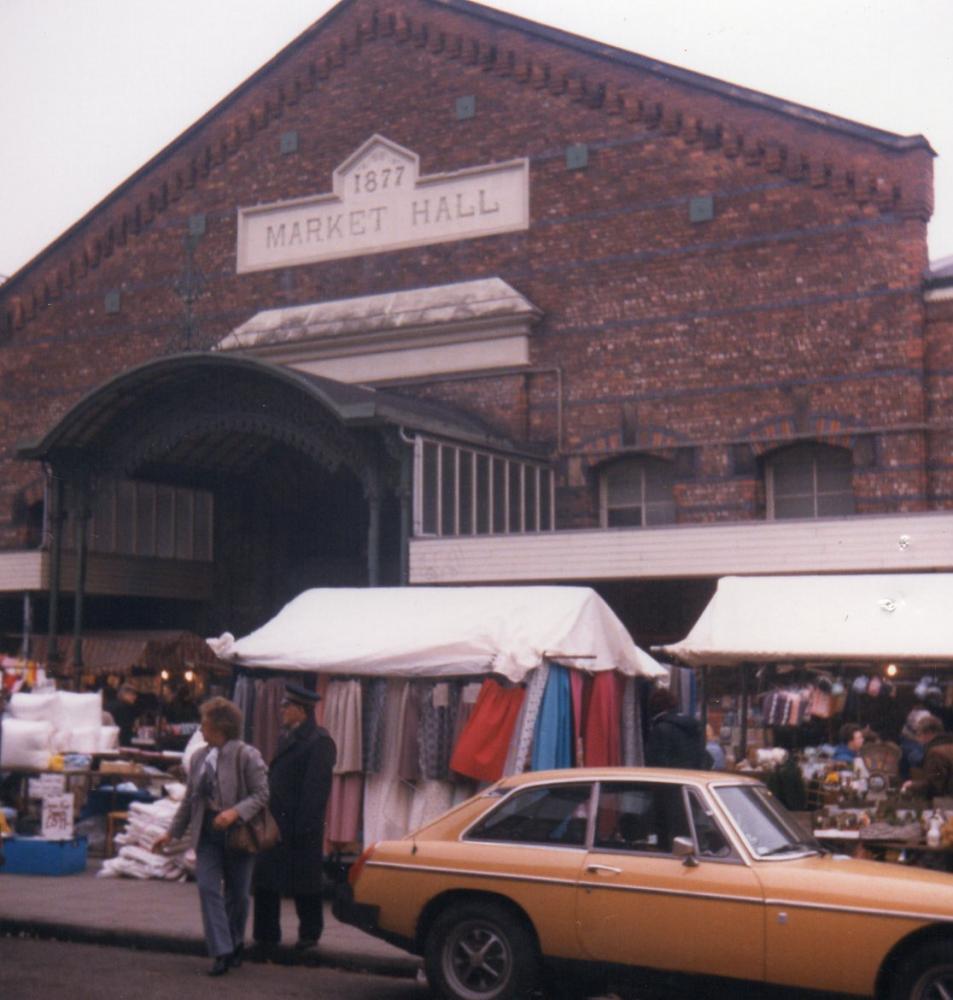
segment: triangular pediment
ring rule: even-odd
[[[373,190],[368,190],[367,184],[350,186],[360,195],[371,196],[405,182],[409,185],[416,184],[419,176],[419,155],[379,134],[375,134],[354,151],[333,173],[333,190],[337,196],[343,198],[348,189],[348,180],[360,176],[365,178],[374,177]]]

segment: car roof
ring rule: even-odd
[[[663,767],[605,766],[607,767],[574,768],[526,772],[504,778],[498,783],[498,787],[511,788],[526,784],[536,784],[551,781],[623,781],[654,780],[668,782],[687,782],[695,784],[728,783],[761,784],[758,778],[741,774],[717,771],[680,769]]]

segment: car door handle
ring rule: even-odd
[[[592,863],[594,864],[588,864],[586,868],[587,872],[591,873],[620,874],[623,870],[618,867]]]

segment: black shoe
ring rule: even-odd
[[[239,968],[242,964],[245,952],[244,944],[238,944],[228,958],[228,963],[231,968]]]
[[[317,946],[317,938],[299,938],[294,945],[294,950],[300,952],[306,951]]]
[[[249,951],[248,956],[252,961],[259,962],[269,962],[273,961],[277,954],[279,944],[270,942],[256,942]]]
[[[220,956],[215,958],[212,966],[209,970],[207,974],[213,977],[221,976],[227,973],[229,969],[229,956]]]

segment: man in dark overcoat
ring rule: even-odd
[[[257,856],[254,878],[254,937],[261,950],[266,951],[281,942],[280,909],[282,897],[294,897],[299,924],[296,948],[303,950],[315,946],[323,930],[322,877],[325,812],[332,786],[332,772],[336,757],[335,743],[327,731],[314,722],[314,707],[320,696],[298,684],[287,684],[281,706],[282,736],[269,770],[270,810],[280,830],[282,840],[276,847]]]

